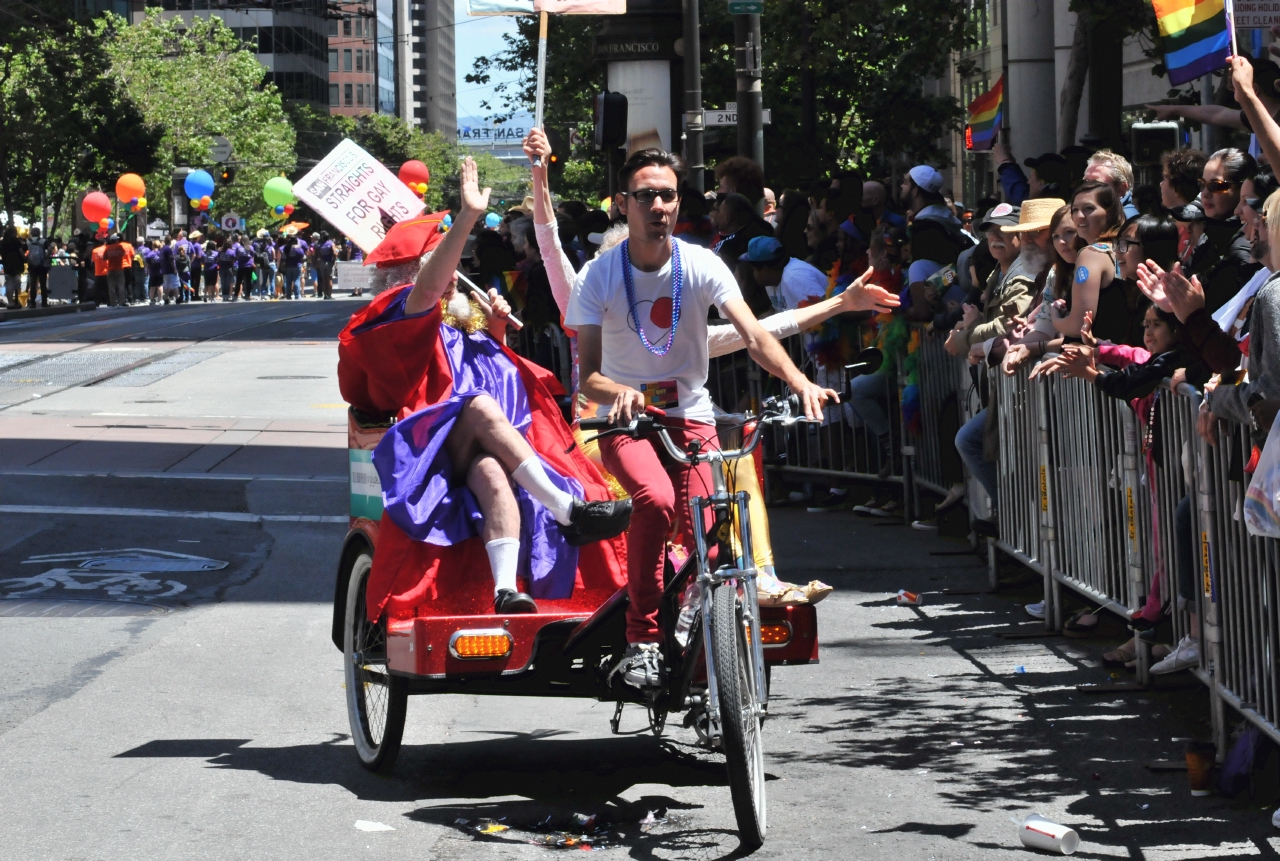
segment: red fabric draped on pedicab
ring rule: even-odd
[[[452,395],[452,371],[439,337],[440,307],[419,315],[388,317],[390,307],[410,284],[385,291],[353,317],[339,337],[338,385],[346,402],[370,415],[390,415],[400,420]],[[492,614],[492,579],[483,543],[477,536],[447,547],[409,539],[384,513],[379,525],[376,550],[366,598],[371,620],[385,611],[391,617],[410,617],[419,608],[436,615]],[[578,479],[588,500],[611,499],[611,494],[597,468],[579,450],[554,398],[564,390],[551,372],[520,357],[504,346],[503,351],[519,371],[528,399],[533,421],[526,436],[531,446],[561,474]],[[581,547],[574,591],[571,599],[539,602],[544,609],[572,608],[592,609],[626,583],[625,536]]]

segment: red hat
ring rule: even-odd
[[[417,261],[424,254],[434,249],[445,236],[441,221],[450,213],[446,210],[398,222],[391,227],[381,242],[364,260],[364,265],[377,264],[380,269]]]

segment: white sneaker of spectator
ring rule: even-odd
[[[1030,603],[1025,605],[1024,609],[1027,614],[1032,617],[1041,620],[1045,619],[1045,603],[1042,601],[1037,603]]]
[[[1185,635],[1179,642],[1174,650],[1166,657],[1151,667],[1150,672],[1154,674],[1167,674],[1198,666],[1200,662],[1199,647],[1198,641],[1189,635]]]

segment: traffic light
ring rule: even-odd
[[[234,181],[237,168],[233,165],[224,165],[218,174],[219,181],[224,185],[229,185]]]
[[[596,96],[594,107],[594,144],[597,149],[610,149],[625,146],[627,138],[627,98],[623,93],[605,91]]]
[[[973,150],[973,137],[972,128],[970,125],[966,124],[964,128],[964,141],[966,150]]]
[[[549,177],[558,177],[563,175],[564,166],[570,154],[567,136],[561,130],[550,128],[544,129],[552,150],[548,158],[547,168]]]

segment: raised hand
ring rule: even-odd
[[[1244,56],[1233,56],[1228,58],[1233,87],[1237,96],[1254,92],[1254,73],[1252,64]]]
[[[1165,293],[1162,278],[1166,274],[1162,268],[1153,261],[1149,260],[1139,264],[1137,271],[1137,283],[1144,295],[1162,310],[1172,313],[1173,309]]]
[[[478,170],[475,162],[469,155],[461,162],[460,177],[460,187],[462,207],[463,211],[475,215],[485,212],[488,207],[488,202],[491,189],[487,187],[481,190],[478,183]]]
[[[1082,344],[1092,350],[1098,343],[1096,338],[1092,333],[1093,311],[1085,312],[1081,326],[1080,333]]]
[[[979,318],[980,313],[978,308],[974,305],[965,303],[962,307],[963,316],[960,322],[960,326],[965,329],[970,329]]]
[[[552,152],[548,139],[542,129],[533,128],[522,142],[522,148],[531,163],[541,159],[545,160]]]
[[[1203,288],[1196,275],[1189,279],[1185,277],[1180,263],[1175,263],[1172,269],[1161,277],[1161,283],[1171,311],[1177,316],[1180,322],[1185,322],[1188,317],[1197,310],[1206,306]]]

